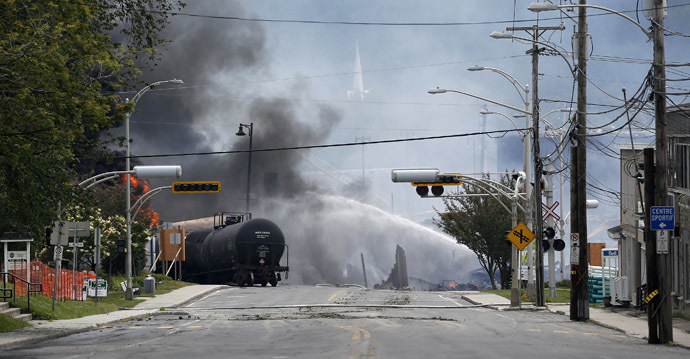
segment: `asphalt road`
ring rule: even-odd
[[[543,311],[501,311],[472,305],[462,300],[460,292],[421,292],[364,290],[360,288],[280,286],[276,287],[231,288],[216,292],[184,308],[177,314],[162,314],[143,319],[120,323],[92,331],[0,353],[0,358],[164,358],[169,359],[234,358],[452,358],[688,358],[689,351],[681,348],[649,345],[644,341],[589,323],[572,322],[565,316]]]

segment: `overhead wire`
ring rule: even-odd
[[[402,138],[386,140],[364,141],[328,144],[279,147],[264,148],[248,150],[234,150],[216,151],[194,152],[188,152],[165,154],[131,155],[129,159],[140,158],[155,158],[201,156],[246,153],[257,153],[270,152],[287,151],[311,149],[322,148],[329,148],[346,147],[368,145],[397,143],[444,139],[465,137],[481,135],[524,131],[529,129],[520,128],[516,129],[510,129],[490,131],[486,131],[446,135],[420,137]],[[128,156],[114,156],[113,159],[124,159]]]

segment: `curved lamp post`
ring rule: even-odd
[[[125,295],[125,300],[133,300],[132,285],[132,266],[131,243],[131,183],[130,174],[127,172],[126,179],[126,193],[125,191],[126,200],[126,252],[127,250],[125,268],[127,285]],[[137,102],[147,91],[156,86],[167,83],[181,85],[184,81],[177,79],[170,80],[158,81],[143,87],[131,100],[127,99],[127,103],[133,102],[135,106]],[[130,171],[130,122],[131,112],[127,112],[125,121],[126,143],[126,159],[125,170]]]
[[[459,93],[460,94],[478,99],[498,105],[528,115],[533,115],[528,109],[522,109],[479,96],[457,90],[438,88],[429,90],[428,93],[433,94],[439,94],[449,92]],[[518,271],[517,267],[519,259],[519,255],[516,248],[512,248],[511,262],[513,267],[513,283],[518,283],[517,275]],[[520,293],[518,288],[513,288],[511,291],[511,306],[516,307],[520,305]],[[512,79],[511,81],[516,88],[520,84],[513,77],[506,74],[507,73],[501,73],[507,78]],[[525,171],[529,171],[528,158],[525,162]],[[529,216],[529,210],[525,211],[526,216]],[[524,185],[528,186],[530,182],[526,181]],[[529,152],[525,152],[525,156],[529,156]],[[480,70],[477,66],[474,70]],[[529,200],[525,201],[529,204]]]
[[[535,12],[552,11],[561,9],[584,8],[591,8],[606,11],[615,14],[624,18],[638,26],[651,40],[653,35],[653,34],[647,31],[644,26],[628,16],[612,9],[600,6],[587,4],[576,4],[560,5],[548,3],[533,3],[528,6],[528,10]]]

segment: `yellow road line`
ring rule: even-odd
[[[202,326],[187,326],[186,328],[194,329],[195,328],[202,328]]]
[[[539,329],[527,329],[528,331],[535,332],[541,332],[541,330]]]
[[[594,333],[586,332],[581,333],[584,335],[590,335],[597,336],[601,334],[597,333]]]
[[[559,330],[554,330],[554,333],[562,333],[567,334],[571,333],[569,331]]]
[[[626,338],[626,337],[625,335],[617,334],[613,334],[612,336],[620,338]]]
[[[175,327],[171,326],[160,326],[157,328],[162,329],[171,329]]]
[[[368,331],[362,328],[358,328],[347,326],[337,326],[337,327],[351,331],[353,333],[352,340],[361,340],[363,337],[365,341],[367,341],[371,339],[371,333]]]
[[[332,295],[328,300],[328,301],[332,301],[333,300],[339,295],[343,293],[342,291],[338,291]]]
[[[143,328],[143,326],[133,326],[129,327],[129,329],[136,329]]]

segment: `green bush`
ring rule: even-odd
[[[556,283],[556,287],[565,288],[570,288],[571,286],[571,282],[569,279],[565,279]]]

